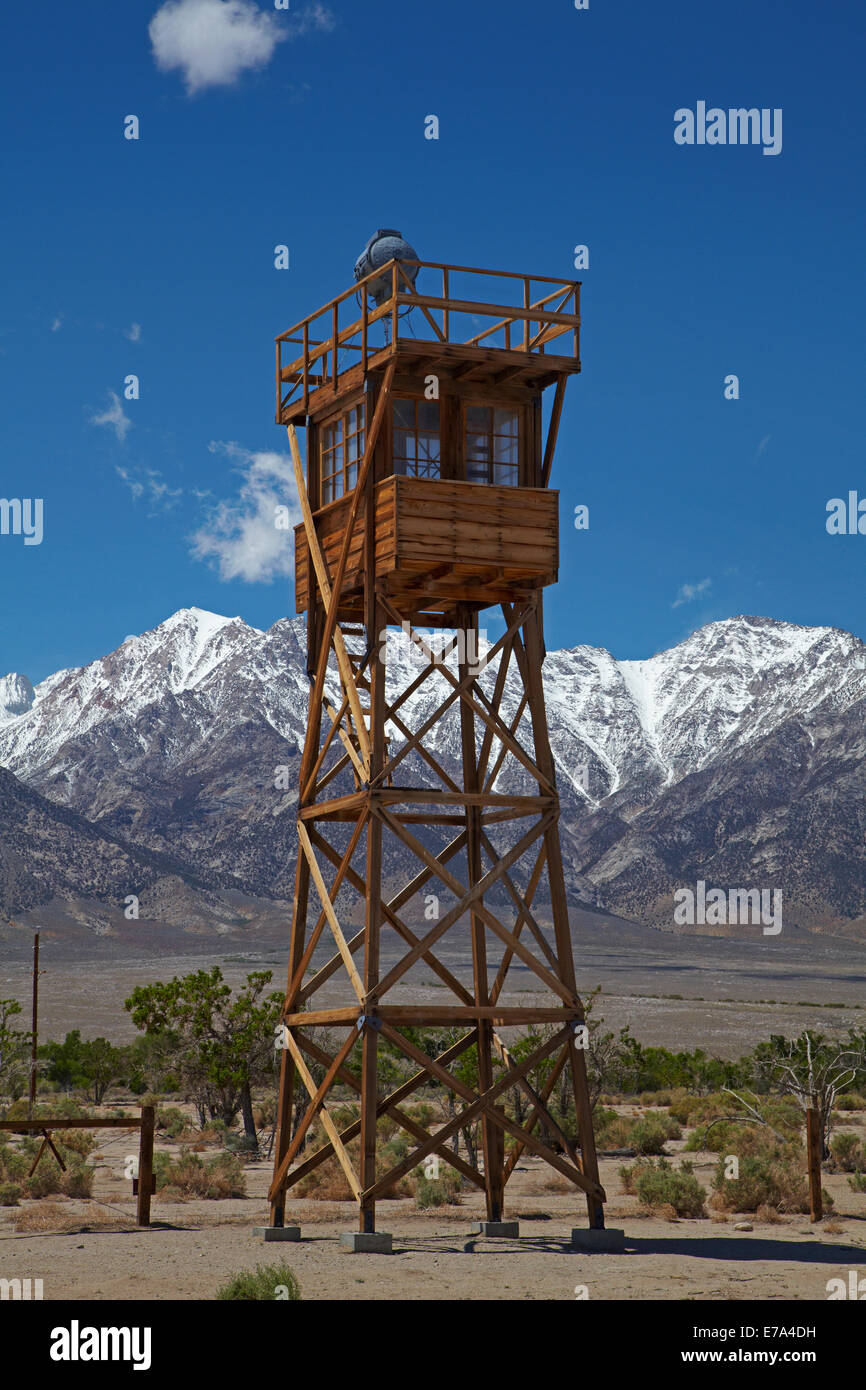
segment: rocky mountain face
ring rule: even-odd
[[[543,668],[549,721],[563,807],[562,837],[570,900],[671,928],[674,892],[701,879],[717,887],[782,890],[786,920],[815,929],[866,935],[866,645],[839,629],[799,627],[769,619],[740,617],[710,624],[673,649],[645,661],[617,661],[606,651],[583,646],[549,653]],[[0,906],[7,916],[39,900],[39,894],[79,892],[115,903],[129,892],[152,892],[154,915],[176,911],[178,894],[240,894],[263,901],[292,898],[296,779],[307,714],[306,638],[303,620],[282,620],[265,633],[232,619],[188,608],[87,667],[57,673],[34,688],[25,676],[10,675],[0,682]],[[457,716],[438,726],[427,744],[449,772],[460,764]],[[401,689],[418,670],[406,646],[388,644],[389,671]],[[408,703],[407,724],[418,728],[437,697],[426,685]],[[516,713],[521,692],[510,675],[503,706],[506,720]],[[511,759],[504,766],[498,788],[526,785]],[[422,761],[406,761],[413,780],[431,777]],[[388,866],[397,881],[402,866],[395,856]],[[403,737],[391,728],[392,753]]]

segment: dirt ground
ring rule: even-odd
[[[471,1224],[483,1216],[481,1194],[467,1193],[461,1204],[420,1213],[411,1198],[382,1202],[377,1211],[377,1226],[395,1237],[392,1256],[354,1255],[340,1245],[339,1234],[357,1229],[353,1203],[292,1201],[286,1216],[302,1225],[300,1244],[266,1244],[251,1229],[267,1222],[268,1161],[247,1164],[247,1199],[175,1202],[154,1198],[152,1228],[137,1230],[129,1182],[122,1177],[124,1154],[136,1151],[135,1135],[104,1130],[94,1160],[98,1169],[92,1202],[51,1197],[0,1211],[0,1278],[42,1278],[45,1300],[210,1300],[232,1274],[284,1259],[296,1274],[305,1300],[640,1300],[826,1300],[828,1279],[866,1276],[866,1195],[852,1193],[845,1175],[825,1175],[824,1185],[837,1201],[833,1216],[812,1227],[804,1216],[784,1217],[778,1225],[747,1217],[666,1220],[644,1214],[637,1199],[622,1194],[618,1170],[622,1159],[601,1159],[602,1180],[608,1192],[607,1225],[625,1230],[626,1248],[623,1254],[578,1253],[570,1249],[570,1229],[585,1225],[585,1211],[568,1184],[536,1158],[520,1163],[509,1185],[507,1218],[520,1220],[519,1239],[485,1240],[471,1234]],[[700,1181],[709,1191],[715,1156],[690,1153]],[[864,1131],[864,1115],[850,1115],[842,1127]],[[734,1223],[748,1219],[754,1230],[734,1231]],[[683,1139],[667,1144],[672,1156],[683,1149]]]

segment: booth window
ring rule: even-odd
[[[470,405],[465,410],[465,475],[467,481],[489,484],[517,486],[519,482],[519,446],[520,412],[516,408]]]
[[[357,482],[359,464],[364,452],[364,407],[362,403],[322,427],[320,467],[321,487],[321,505],[325,505],[353,489]]]
[[[393,461],[394,473],[425,478],[439,478],[441,471],[441,440],[439,406],[438,402],[399,399],[394,401],[393,412]]]

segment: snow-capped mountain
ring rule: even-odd
[[[669,923],[672,888],[700,876],[733,886],[785,887],[789,912],[808,926],[853,921],[866,913],[866,745],[866,645],[839,629],[801,627],[764,618],[739,617],[707,625],[676,647],[644,661],[618,661],[607,651],[584,646],[548,653],[544,668],[548,717],[563,806],[563,848],[574,902],[600,901],[612,910]],[[293,794],[275,790],[275,769],[286,765],[293,786],[306,722],[308,690],[304,620],[282,620],[264,633],[236,619],[187,608],[86,667],[57,673],[35,687],[22,675],[0,680],[0,765],[43,797],[78,814],[125,844],[190,865],[209,885],[270,897],[290,897],[294,857]],[[457,716],[436,728],[435,754],[446,767],[458,766],[460,743]],[[389,677],[402,687],[419,669],[406,644],[388,644]],[[405,722],[416,728],[437,696],[425,685],[409,703]],[[506,720],[516,713],[521,691],[512,671],[503,703]],[[516,785],[521,774],[507,762],[501,785]],[[392,752],[402,737],[392,728]]]

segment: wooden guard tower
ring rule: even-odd
[[[558,494],[548,487],[567,380],[579,370],[579,283],[400,259],[388,264],[277,339],[277,421],[288,428],[303,522],[295,531],[296,609],[307,614],[310,693],[297,811],[298,850],[274,1174],[270,1192],[272,1225],[283,1226],[287,1189],[334,1154],[358,1203],[361,1232],[374,1232],[376,1204],[400,1178],[435,1153],[485,1193],[488,1221],[502,1220],[506,1184],[524,1150],[542,1157],[586,1196],[590,1227],[605,1225],[585,1067],[583,1009],[576,986],[558,829],[559,805],[542,689],[542,591],[558,579]],[[433,1081],[450,1089],[460,1113],[432,1133],[404,1108],[408,1097]],[[388,1115],[409,1138],[410,1154],[386,1173],[377,1164],[377,1120]],[[338,1131],[326,1104],[336,1083],[348,1087],[360,1101],[360,1118]],[[555,1085],[573,1087],[578,1132],[567,1135],[547,1109]],[[378,1063],[384,1040],[415,1068],[408,1081],[389,1092]],[[450,1146],[459,1129],[480,1121],[482,1171],[477,1171]],[[388,635],[416,655],[412,676],[396,689],[388,666]],[[500,605],[506,631],[491,644],[478,646],[479,612]],[[450,1028],[448,1046],[433,1059],[411,1037],[419,1026]],[[531,1024],[543,1030],[544,1042],[517,1063],[507,1041]],[[472,1045],[477,1046],[477,1087],[451,1069]],[[527,1118],[518,1125],[502,1104],[514,1086],[527,1097]],[[308,1157],[303,1138],[318,1117],[328,1141]],[[553,384],[555,391],[546,439],[542,432],[542,393]],[[540,1092],[527,1078],[548,1057],[553,1061]],[[295,430],[306,429],[306,470]]]

